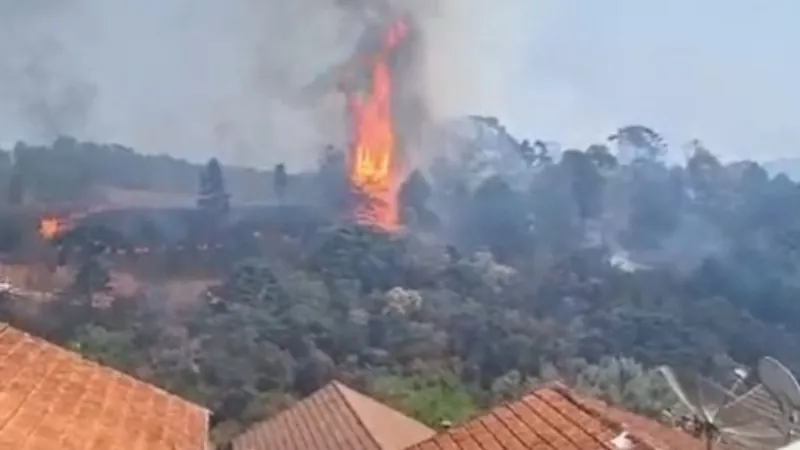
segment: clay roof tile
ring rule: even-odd
[[[582,396],[558,383],[553,383],[538,388],[520,399],[500,405],[489,412],[452,429],[438,434],[430,439],[411,445],[408,450],[446,449],[463,450],[475,448],[497,450],[614,450],[611,441],[626,431],[636,450],[701,450],[705,447],[701,442],[682,431],[667,427],[655,421],[610,406],[599,400]]]
[[[418,422],[338,382],[332,382],[296,404],[273,417],[257,424],[233,440],[233,450],[401,450],[416,442],[424,440],[434,435],[434,431]]]
[[[208,411],[143,382],[85,359],[74,353],[18,330],[0,322],[0,449],[24,450],[73,448],[78,449],[127,450],[203,450],[207,448]]]

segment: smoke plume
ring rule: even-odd
[[[723,14],[713,23],[732,24],[742,8],[693,7],[684,0],[656,7],[623,7],[616,3],[591,6],[543,0],[489,2],[478,0],[147,0],[126,3],[100,0],[26,0],[0,4],[0,142],[45,140],[63,132],[84,139],[119,142],[147,152],[166,152],[198,161],[216,155],[224,162],[264,166],[284,161],[292,171],[313,165],[320,148],[328,143],[341,145],[346,137],[342,97],[326,82],[310,97],[305,88],[326,73],[333,80],[336,66],[351,57],[365,29],[390,5],[412,12],[424,32],[424,45],[421,88],[432,118],[472,114],[495,115],[520,137],[562,140],[567,145],[585,146],[627,123],[645,123],[679,141],[700,136],[715,151],[728,148],[748,157],[736,147],[800,142],[800,132],[786,119],[797,115],[796,96],[779,92],[796,75],[797,66],[776,65],[776,56],[798,41],[785,25],[757,31],[768,38],[747,44],[723,41],[741,35],[742,26],[715,25],[717,30],[706,34],[702,18]],[[777,3],[757,15],[765,22],[795,16]],[[688,23],[677,36],[673,29],[679,19]]]
[[[344,139],[343,103],[334,92],[310,104],[299,104],[294,97],[301,87],[329,66],[348,56],[360,30],[351,13],[331,1],[301,0],[291,2],[244,0],[221,2],[210,0],[146,0],[129,5],[98,0],[5,2],[0,27],[0,116],[0,141],[51,139],[56,134],[71,134],[83,139],[119,142],[147,152],[164,152],[197,160],[219,155],[224,162],[264,165],[285,161],[293,169],[312,163],[319,146]]]

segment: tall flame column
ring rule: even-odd
[[[353,135],[349,155],[349,179],[353,189],[359,197],[355,212],[355,219],[360,222],[369,224],[385,230],[393,230],[398,226],[399,212],[397,195],[399,183],[399,157],[391,107],[392,87],[392,78],[388,61],[393,51],[406,36],[408,31],[404,21],[396,21],[384,34],[381,49],[370,61],[371,81],[367,92],[358,94],[354,93],[348,94],[348,103]]]

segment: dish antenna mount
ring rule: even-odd
[[[790,370],[773,357],[764,357],[759,362],[757,368],[758,375],[763,386],[777,403],[781,414],[778,425],[785,438],[785,443],[789,443],[796,433],[797,413],[800,408],[800,385]]]
[[[764,394],[764,388],[759,385],[745,390],[742,394],[735,393],[744,385],[746,372],[734,370],[735,382],[727,388],[703,376],[685,377],[680,379],[671,367],[663,366],[658,369],[679,401],[672,409],[666,412],[673,422],[705,443],[707,449],[723,448],[771,449],[781,446],[784,442],[784,436],[774,425],[771,417],[765,417],[759,400]]]

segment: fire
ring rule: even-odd
[[[39,232],[42,237],[47,240],[51,240],[57,236],[62,227],[60,222],[58,218],[52,217],[45,217],[40,220],[39,228]]]
[[[371,81],[368,91],[360,95],[348,93],[348,102],[353,131],[352,141],[349,156],[349,181],[357,192],[364,197],[359,203],[356,212],[356,219],[387,230],[395,229],[398,225],[399,215],[397,196],[399,171],[399,163],[396,134],[393,125],[391,105],[392,81],[388,60],[392,52],[406,37],[408,30],[404,21],[396,21],[386,32],[383,37],[382,48],[371,60]]]
[[[80,210],[76,210],[56,212],[51,212],[47,215],[41,218],[39,222],[38,232],[45,240],[52,240],[60,235],[70,231],[75,227],[78,221],[92,214],[100,212],[109,209],[109,205],[95,205],[88,208],[84,208]]]

